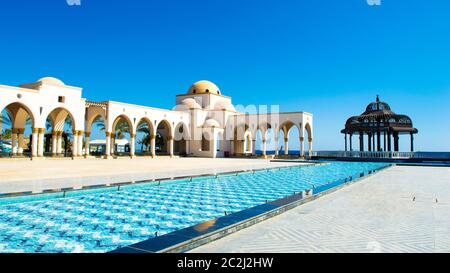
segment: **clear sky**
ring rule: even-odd
[[[0,31],[0,84],[16,85],[33,81],[44,76],[54,76],[71,85],[84,87],[83,96],[90,100],[113,100],[166,108],[173,107],[176,94],[184,93],[194,81],[208,79],[218,84],[224,94],[233,97],[234,104],[279,104],[282,111],[308,111],[315,115],[315,149],[343,149],[343,136],[339,133],[348,117],[361,113],[377,94],[391,105],[395,112],[409,115],[420,132],[416,139],[416,149],[421,150],[450,150],[450,0],[381,0],[381,6],[369,6],[365,0],[178,0],[113,0],[107,1],[81,0],[81,6],[68,6],[65,0],[13,0],[1,2]],[[405,137],[403,141],[405,150],[410,140]]]

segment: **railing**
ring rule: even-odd
[[[333,158],[367,158],[390,159],[431,159],[435,160],[437,159],[446,160],[450,160],[450,152],[387,152],[351,151],[314,151],[310,152],[305,152],[307,157]]]

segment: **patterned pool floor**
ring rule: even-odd
[[[36,201],[27,201],[11,204],[0,205],[0,252],[52,253],[69,252],[106,252],[160,235],[168,233],[231,213],[285,197],[298,192],[351,176],[377,169],[386,165],[382,163],[350,163],[337,162],[325,165],[294,167],[215,177],[205,177],[188,180],[165,182],[159,184],[153,183],[125,186],[119,191],[107,191],[65,198],[48,199]]]

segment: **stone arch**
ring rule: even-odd
[[[56,107],[47,114],[45,123],[44,148],[44,153],[51,153],[52,156],[75,156],[74,151],[77,148],[73,145],[78,145],[75,141],[75,139],[78,135],[75,130],[76,126],[76,121],[73,115],[70,111],[63,107]],[[70,120],[70,130],[66,130],[68,126],[67,120]]]
[[[132,155],[131,142],[133,138],[133,134],[134,130],[133,128],[133,124],[130,118],[127,115],[124,114],[117,116],[114,120],[112,124],[111,131],[111,154],[121,155],[128,154]],[[118,132],[118,124],[125,124],[129,128],[122,128]],[[122,142],[124,143],[117,143],[124,139],[127,139],[128,143]],[[126,134],[128,134],[128,139],[127,138]]]
[[[160,121],[156,127],[155,142],[156,153],[159,154],[169,154],[173,153],[173,146],[172,148],[173,141],[172,126],[170,122],[164,119]]]
[[[141,117],[136,124],[136,133],[135,131],[136,139],[135,137],[136,154],[145,155],[152,155],[152,149],[153,149],[152,145],[154,145],[153,140],[155,136],[156,132],[155,133],[154,125],[151,120],[147,117]]]
[[[174,133],[174,153],[176,154],[183,155],[187,155],[189,151],[188,150],[188,142],[190,139],[190,132],[188,126],[182,121],[181,121],[175,126]]]
[[[12,102],[5,106],[1,111],[5,110],[10,116],[11,120],[11,126],[14,128],[18,128],[18,126],[25,126],[26,122],[26,115],[30,116],[31,125],[33,128],[37,125],[36,124],[35,116],[31,109],[26,105],[20,102]]]

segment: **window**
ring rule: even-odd
[[[58,99],[59,104],[60,103],[64,103],[65,101],[65,97],[63,96],[59,96]]]

